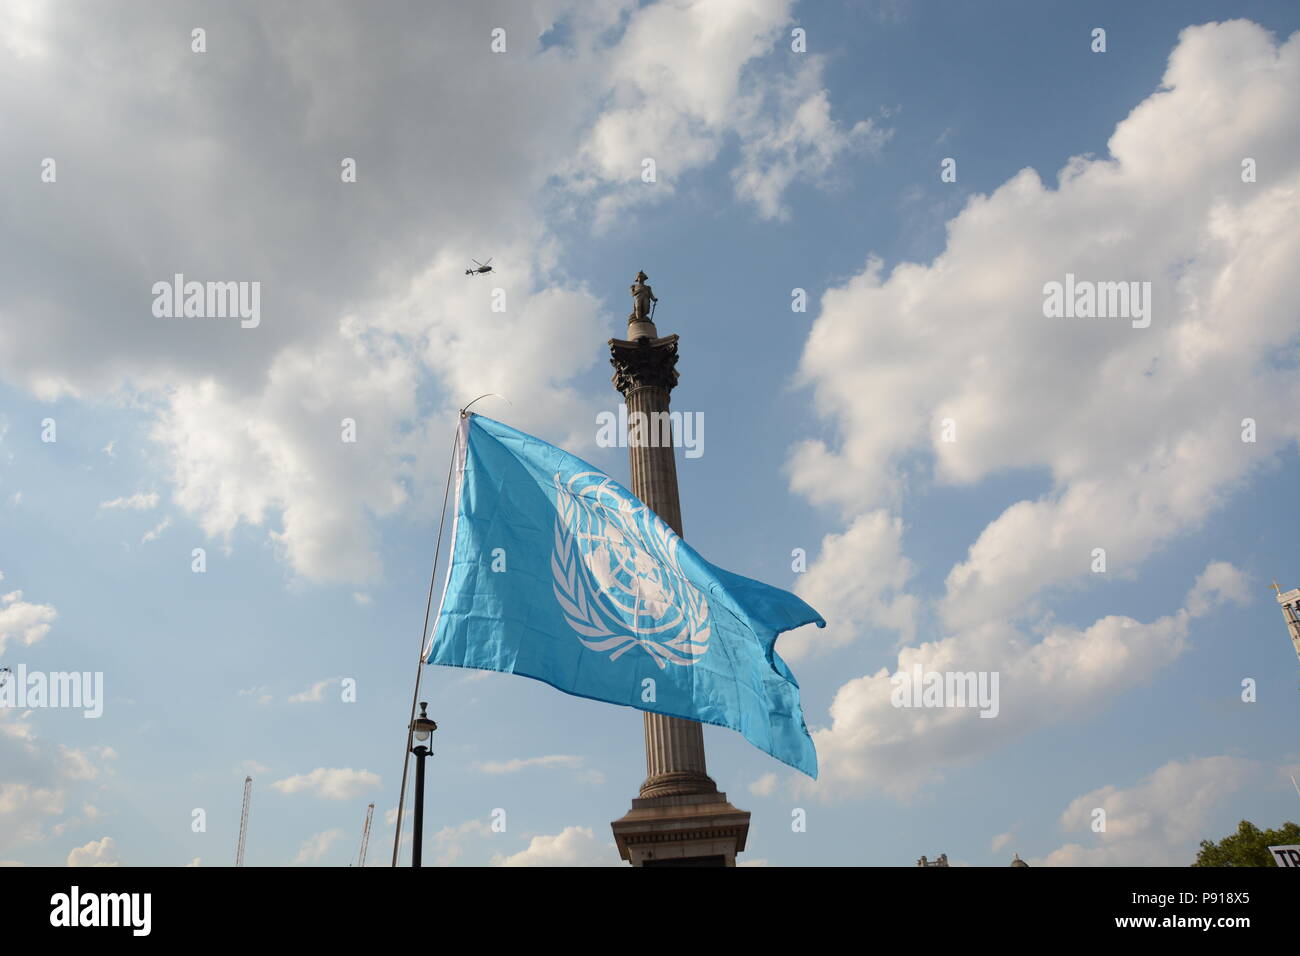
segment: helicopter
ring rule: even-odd
[[[468,270],[464,273],[467,275],[486,274],[492,271],[491,262],[493,257],[489,257],[486,263],[481,263],[474,259],[470,260],[476,263],[477,268]]]

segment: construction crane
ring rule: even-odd
[[[247,776],[244,784],[243,801],[235,866],[241,868],[244,864],[245,848],[252,787],[252,776]]]
[[[364,867],[368,849],[368,843],[371,827],[375,803],[370,803],[367,809],[358,856],[358,861],[357,866]]]

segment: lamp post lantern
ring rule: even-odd
[[[425,768],[425,760],[431,753],[430,745],[432,733],[437,730],[437,723],[427,716],[427,702],[420,702],[420,714],[410,725],[415,744],[411,751],[417,761],[414,817],[413,830],[412,867],[422,867],[422,837],[424,802]]]

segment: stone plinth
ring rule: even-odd
[[[737,809],[727,801],[726,794],[716,792],[633,799],[632,808],[624,817],[612,823],[612,830],[621,858],[636,866],[736,866],[736,854],[745,849],[750,817],[749,812]]]

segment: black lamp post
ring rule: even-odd
[[[422,836],[424,801],[425,759],[431,752],[429,744],[432,732],[437,730],[436,722],[427,717],[427,702],[420,702],[420,715],[411,723],[411,731],[416,744],[411,751],[417,760],[412,857],[412,867],[422,867]]]

